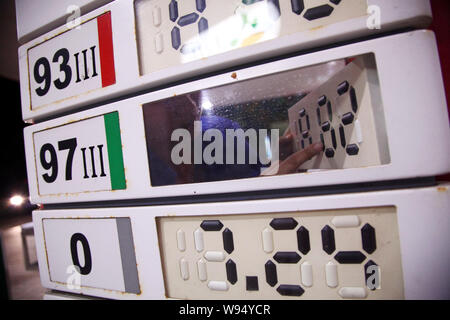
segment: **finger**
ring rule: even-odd
[[[289,134],[291,134],[290,128],[289,125],[285,131],[284,130],[283,136],[285,136]]]
[[[293,135],[291,133],[287,133],[289,134],[285,135],[280,138],[279,139],[279,144],[291,144],[293,139]]]
[[[323,143],[316,143],[309,146],[305,149],[301,151],[295,153],[290,156],[284,161],[280,165],[279,174],[284,174],[297,172],[297,169],[304,163],[309,160],[316,155],[323,151]]]

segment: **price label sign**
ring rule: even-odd
[[[138,294],[140,291],[130,218],[98,218],[96,219],[44,219],[42,223],[49,266],[50,281],[66,284],[73,289],[79,289],[83,287],[91,287]],[[99,228],[103,232],[98,232]]]
[[[52,195],[64,193],[73,193],[126,189],[118,113],[113,112],[104,115],[91,118],[34,133],[33,136],[39,195]]]
[[[116,84],[111,23],[111,13],[107,12],[72,29],[47,40],[29,49],[27,53],[28,63],[30,102],[30,109],[33,110],[68,99],[72,99],[84,93]]]

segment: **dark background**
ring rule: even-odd
[[[23,137],[23,129],[25,126],[22,121],[20,97],[20,91],[18,82],[4,78],[0,78],[0,87],[2,91],[3,100],[0,105],[3,112],[0,118],[2,122],[0,125],[1,130],[0,135],[1,147],[0,160],[0,219],[4,217],[8,217],[15,214],[25,213],[28,206],[16,208],[9,205],[9,198],[15,194],[28,196],[28,189],[26,171],[24,146]]]
[[[0,152],[0,219],[20,214],[30,214],[32,208],[29,204],[19,208],[14,208],[9,205],[9,198],[15,194],[21,194],[28,197],[28,192],[23,137],[23,129],[25,125],[22,121],[21,111],[20,92],[18,81],[17,50],[18,45],[16,40],[15,23],[14,0],[1,0],[0,9],[0,32],[2,32],[0,39],[0,86],[3,99],[1,103],[1,126],[0,139],[1,143]],[[448,102],[450,98],[450,0],[432,0],[434,20],[432,27],[437,37],[447,97]],[[450,174],[440,178],[450,181]]]

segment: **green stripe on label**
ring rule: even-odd
[[[122,145],[120,132],[119,119],[118,112],[112,112],[104,115],[104,119],[107,143],[108,156],[109,162],[110,171],[111,183],[112,190],[126,189],[126,184],[122,150]]]

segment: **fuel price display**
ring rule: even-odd
[[[219,216],[209,217],[161,217],[157,222],[167,297],[186,299],[270,299],[303,298],[309,299],[366,298],[398,299],[403,297],[400,250],[396,212],[394,207],[373,207],[373,208],[286,213]]]

